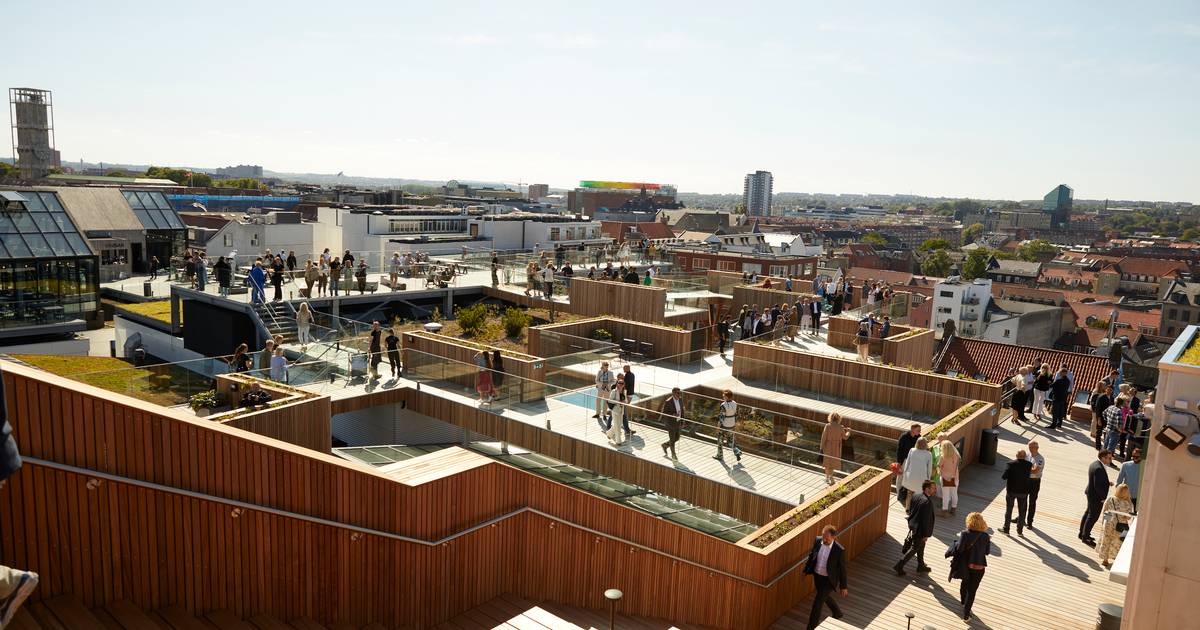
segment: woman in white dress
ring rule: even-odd
[[[624,441],[622,430],[624,415],[626,411],[625,404],[629,401],[625,391],[625,384],[622,376],[618,376],[615,387],[610,391],[609,406],[611,417],[610,424],[606,434],[610,442],[616,445],[621,445]]]

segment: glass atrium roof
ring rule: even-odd
[[[4,198],[9,200],[0,214],[0,259],[41,258],[56,258],[94,255],[59,201],[55,193],[46,191],[22,191],[17,193],[24,201],[15,201],[14,193],[6,193]]]
[[[122,190],[123,195],[144,227],[149,230],[182,230],[187,228],[161,192]]]
[[[648,489],[550,458],[543,455],[510,446],[505,451],[498,442],[470,442],[465,447],[521,469],[585,491],[734,543],[756,530],[758,526],[654,492]],[[445,448],[451,445],[393,446],[348,447],[334,449],[335,453],[346,458],[377,466],[403,461]]]

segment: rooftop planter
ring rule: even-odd
[[[742,541],[745,544],[769,552],[792,539],[809,524],[835,512],[848,504],[860,495],[869,491],[873,482],[884,476],[890,476],[888,472],[877,468],[864,466],[860,470],[837,485],[830,488],[826,493],[803,504],[765,525]],[[890,489],[890,480],[887,484]]]

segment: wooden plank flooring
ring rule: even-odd
[[[549,602],[537,603],[506,593],[491,600],[436,627],[436,630],[489,630],[493,629],[516,630],[596,630],[609,628],[609,612],[561,605]],[[704,630],[698,626],[677,625],[660,620],[626,616],[618,613],[615,619],[615,627],[625,630]]]
[[[820,627],[829,630],[906,628],[905,611],[916,613],[912,628],[921,628],[928,624],[940,630],[967,628],[1024,630],[1031,629],[1069,630],[1094,628],[1098,604],[1107,602],[1122,603],[1126,587],[1110,580],[1093,550],[1077,540],[1079,518],[1085,507],[1082,491],[1086,483],[1086,468],[1095,455],[1086,432],[1073,422],[1064,431],[1048,432],[1043,428],[1015,427],[1008,421],[1001,425],[1000,452],[995,466],[974,465],[964,477],[957,516],[937,516],[935,537],[928,543],[927,558],[934,572],[917,578],[913,560],[905,577],[896,576],[891,568],[898,558],[906,530],[902,507],[892,500],[887,533],[849,566],[850,597],[838,601],[846,616],[840,620],[826,619]],[[1018,539],[1014,526],[1011,538],[993,530],[992,555],[973,610],[976,618],[969,624],[960,619],[959,582],[947,582],[948,560],[942,556],[970,511],[981,511],[992,530],[1003,526],[1004,492],[1001,473],[1008,460],[1031,439],[1037,439],[1047,463],[1033,529]],[[804,629],[812,598],[796,605],[772,626],[777,630]]]

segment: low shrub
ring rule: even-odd
[[[591,331],[589,337],[594,340],[609,342],[613,341],[613,334],[609,331],[603,328],[598,328]]]
[[[512,338],[519,338],[524,330],[531,323],[531,316],[524,311],[515,307],[507,307],[503,313],[501,319],[507,337]]]
[[[886,474],[884,470],[870,469],[830,489],[827,494],[773,527],[749,543],[755,547],[764,548],[805,523],[815,517],[841,499],[847,496],[856,489],[864,485],[882,474]]]
[[[455,319],[462,333],[466,337],[474,337],[480,334],[484,329],[488,322],[490,311],[489,307],[484,304],[477,304],[469,307],[462,307],[455,309]]]
[[[194,410],[198,410],[204,408],[213,409],[224,404],[223,397],[215,390],[208,390],[208,391],[197,393],[189,398],[189,405]]]

